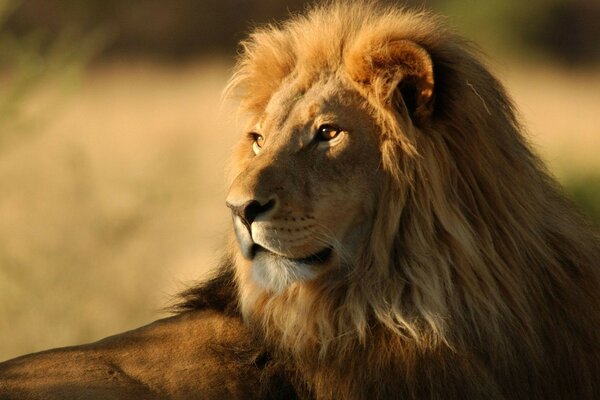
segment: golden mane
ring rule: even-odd
[[[372,2],[337,2],[318,7],[285,23],[257,30],[247,41],[228,91],[239,93],[242,105],[259,127],[242,140],[233,168],[238,173],[227,197],[238,244],[229,243],[221,266],[213,277],[181,294],[175,316],[92,343],[40,352],[0,363],[0,398],[136,398],[379,399],[600,399],[600,237],[575,211],[524,140],[512,105],[500,83],[491,75],[471,48],[428,13],[381,7]]]
[[[540,397],[542,383],[547,385],[545,393],[577,383],[574,393],[592,397],[594,379],[599,378],[600,328],[599,276],[600,242],[597,234],[575,211],[525,140],[512,104],[501,84],[490,74],[471,47],[430,14],[377,6],[372,2],[332,3],[280,24],[257,29],[243,44],[243,52],[226,92],[239,94],[242,108],[252,116],[259,116],[272,96],[289,76],[301,79],[308,86],[321,75],[343,73],[353,77],[365,75],[365,56],[396,41],[412,41],[427,51],[433,63],[435,103],[429,121],[412,130],[400,121],[393,105],[382,102],[381,81],[368,81],[370,91],[356,83],[381,128],[382,171],[387,181],[375,217],[370,238],[347,281],[324,284],[308,284],[277,295],[267,294],[237,275],[242,312],[251,323],[257,324],[269,340],[303,366],[299,367],[323,393],[334,393],[332,379],[346,371],[358,383],[347,383],[349,394],[362,382],[388,382],[399,372],[416,385],[405,392],[418,397],[419,385],[426,384],[459,393],[459,381],[476,380],[490,397],[519,391]],[[505,388],[486,386],[489,376],[483,365],[496,365]],[[323,372],[315,360],[332,359],[333,371]],[[357,351],[367,354],[366,365],[348,366],[349,362],[360,363]],[[449,371],[456,367],[463,376],[449,383]],[[367,67],[372,68],[375,61],[367,59]],[[426,360],[436,366],[419,365]],[[383,397],[382,390],[370,388]]]

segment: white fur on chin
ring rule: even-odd
[[[252,264],[252,277],[255,283],[271,293],[279,293],[286,289],[295,283],[308,281],[314,279],[318,273],[315,270],[315,266],[292,260],[266,252],[258,252],[255,257]]]

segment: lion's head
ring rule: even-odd
[[[517,358],[535,359],[549,342],[542,332],[562,317],[578,326],[579,340],[590,340],[597,315],[587,322],[572,315],[572,307],[592,306],[599,273],[591,268],[599,254],[598,240],[573,212],[526,143],[503,88],[478,59],[473,50],[430,15],[380,7],[360,2],[350,5],[336,2],[285,23],[256,30],[246,42],[228,91],[238,93],[250,121],[236,150],[227,204],[232,210],[237,243],[233,250],[242,311],[247,320],[257,324],[283,348],[300,357],[317,348],[322,358],[332,346],[338,354],[351,353],[380,339],[389,346],[380,356],[394,365],[394,350],[414,348],[420,352],[463,351],[484,367],[489,360],[503,359],[505,369]],[[556,335],[566,342],[575,340],[563,331]],[[560,309],[555,309],[557,292],[563,297]],[[418,360],[414,353],[402,362]]]
[[[362,97],[345,75],[332,74],[319,77],[296,76],[287,78],[269,100],[264,109],[252,122],[238,152],[239,161],[236,165],[236,176],[226,201],[234,214],[234,225],[242,254],[252,265],[252,279],[267,292],[280,293],[294,285],[314,280],[326,273],[350,272],[349,265],[367,251],[374,218],[385,179],[381,169],[380,132]]]

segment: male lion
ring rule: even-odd
[[[215,279],[188,291],[179,307],[185,316],[219,305],[223,319],[239,314],[245,323],[237,337],[252,361],[244,364],[249,373],[222,378],[233,386],[246,378],[254,386],[256,377],[274,393],[286,389],[290,397],[325,399],[500,399],[600,399],[600,238],[571,206],[522,137],[512,104],[500,84],[484,67],[469,46],[430,15],[380,7],[363,1],[348,5],[340,2],[316,8],[285,23],[256,30],[248,39],[228,91],[237,93],[251,121],[236,151],[227,206],[232,210],[235,235]],[[137,378],[167,398],[172,394],[155,380],[149,383]],[[220,348],[229,359],[240,353],[229,344]],[[164,376],[177,369],[177,362],[170,362]],[[210,341],[219,343],[219,333],[212,330]],[[188,324],[203,324],[201,318]],[[134,348],[152,347],[143,343]]]

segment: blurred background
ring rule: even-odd
[[[226,82],[237,50],[237,43],[254,26],[279,19],[304,8],[305,1],[253,0],[0,0],[0,360],[47,348],[86,342],[147,323],[165,314],[161,310],[176,293],[215,265],[229,219],[223,203],[226,191],[223,172],[236,132],[233,103],[220,107],[220,93]],[[403,1],[399,3],[428,8],[448,16],[448,23],[476,43],[487,53],[489,65],[510,90],[532,143],[582,211],[600,225],[600,3],[596,0],[453,0]]]

